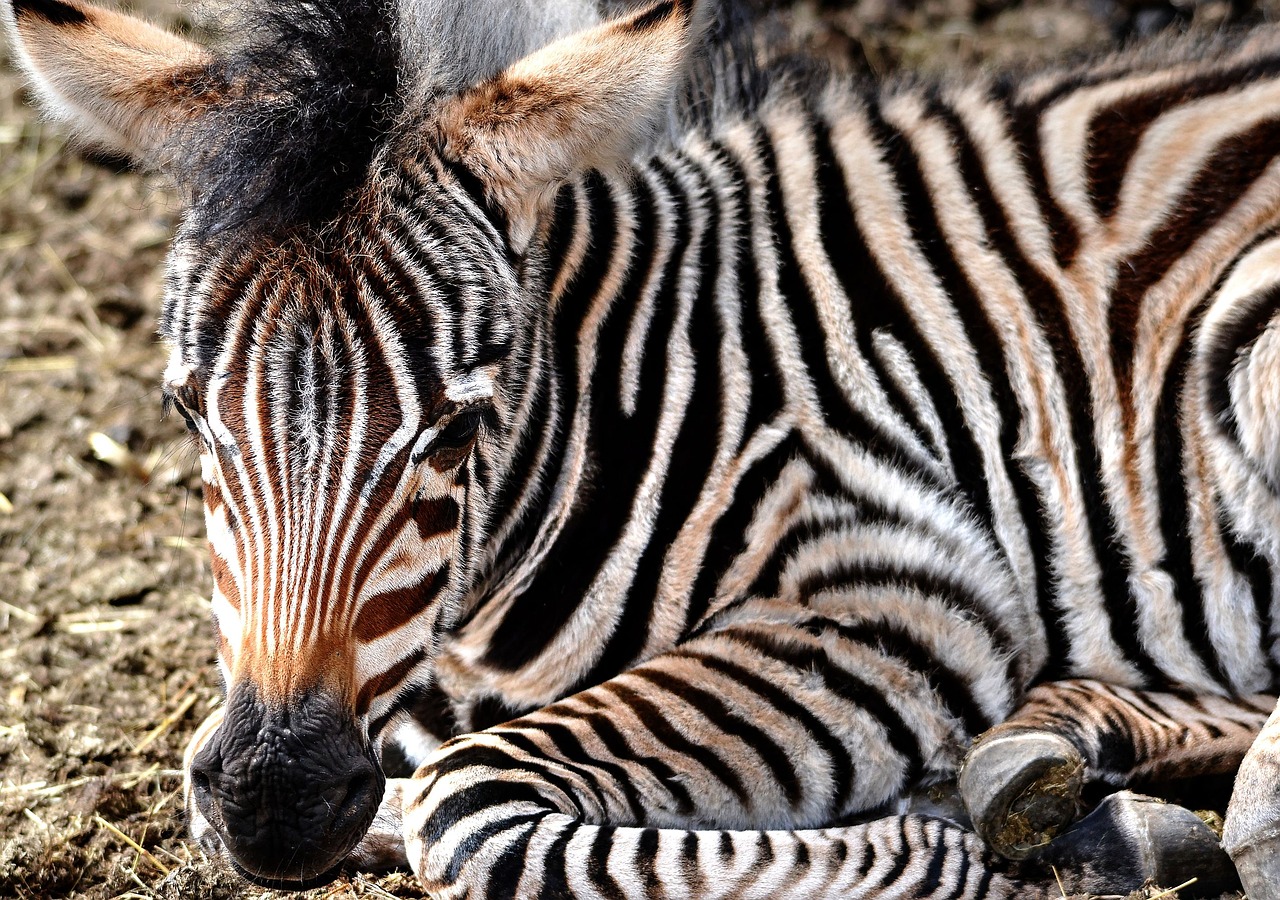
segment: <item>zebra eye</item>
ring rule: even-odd
[[[185,383],[177,386],[170,385],[165,388],[163,394],[164,412],[166,413],[171,409],[176,411],[183,419],[188,430],[193,434],[198,434],[198,427],[197,423],[203,414],[201,395],[194,385]]]
[[[195,419],[195,414],[189,407],[186,401],[181,397],[179,392],[165,392],[163,400],[165,413],[174,410],[182,417],[188,430],[194,434],[198,431]]]
[[[462,463],[470,453],[476,441],[479,430],[484,423],[485,415],[478,410],[467,410],[458,414],[441,429],[427,449],[425,457],[432,467],[440,471],[454,468]]]

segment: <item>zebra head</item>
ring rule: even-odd
[[[647,140],[670,100],[701,17],[686,0],[668,0],[632,16],[578,30],[539,46],[538,29],[483,18],[484,4],[407,3],[398,11],[376,1],[298,0],[262,5],[259,21],[239,23],[243,46],[216,53],[126,16],[74,0],[10,0],[9,35],[43,105],[85,140],[173,174],[191,197],[187,218],[174,241],[161,331],[173,350],[163,386],[168,403],[184,417],[199,449],[214,582],[213,610],[227,701],[200,729],[188,752],[188,810],[201,843],[258,883],[292,887],[325,880],[363,837],[384,793],[379,736],[395,723],[398,699],[432,679],[432,656],[472,585],[484,550],[487,488],[499,475],[509,423],[508,396],[525,371],[520,342],[539,313],[539,231],[559,185],[584,169],[619,164]],[[564,25],[541,13],[538,26],[553,37]],[[433,52],[416,52],[415,43],[434,39]]]

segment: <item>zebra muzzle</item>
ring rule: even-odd
[[[239,684],[230,692],[224,721],[191,761],[192,794],[198,809],[214,829],[233,868],[246,879],[265,887],[299,890],[331,881],[346,856],[359,842],[376,814],[386,781],[346,707],[329,692],[317,689],[279,703],[263,701],[253,684]]]

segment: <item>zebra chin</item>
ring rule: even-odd
[[[241,683],[230,692],[222,719],[190,756],[188,806],[193,836],[209,856],[223,859],[238,875],[257,886],[279,890],[305,890],[331,882],[374,820],[385,786],[385,777],[345,704],[327,690],[315,689],[281,702],[264,702],[253,684]]]

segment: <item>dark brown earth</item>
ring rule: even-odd
[[[180,207],[166,181],[86,159],[67,146],[56,128],[38,123],[0,43],[0,897],[219,899],[260,895],[211,865],[182,839],[181,753],[193,729],[220,701],[208,624],[208,589],[196,460],[177,417],[162,418],[157,386],[166,353],[155,337],[163,256]],[[865,0],[844,6],[811,2],[789,5],[796,43],[880,75],[904,67],[937,70],[969,65],[1061,58],[1158,31],[1276,18],[1280,2],[1125,3],[1114,0],[924,0]],[[345,880],[306,897],[424,897],[406,875]],[[162,22],[189,24],[175,3],[150,0],[132,4]]]

